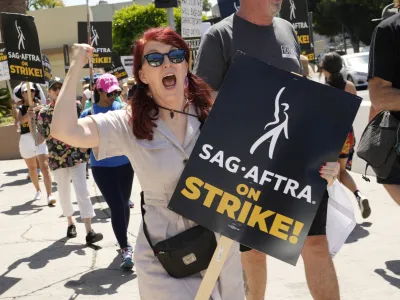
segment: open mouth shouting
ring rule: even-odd
[[[174,74],[170,73],[163,76],[162,82],[165,88],[167,89],[171,89],[175,87],[176,85],[176,76]]]

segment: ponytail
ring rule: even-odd
[[[329,79],[327,79],[327,83],[331,86],[339,89],[343,87],[343,82],[345,82],[344,78],[343,77],[342,73],[338,72],[336,73],[331,73],[331,75]]]

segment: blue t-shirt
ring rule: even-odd
[[[130,163],[127,157],[125,156],[117,156],[100,160],[96,160],[93,154],[93,151],[91,151],[90,156],[91,167],[116,167]],[[117,110],[121,109],[121,107],[120,103],[116,102],[115,102],[109,107],[103,107],[96,105],[98,104],[93,104],[92,108],[91,109],[91,114],[105,113],[109,111]],[[90,109],[85,109],[82,113],[80,117],[81,118],[85,118],[88,114],[88,110]]]

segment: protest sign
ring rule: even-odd
[[[189,47],[191,53],[190,54],[190,59],[189,70],[192,71],[196,60],[200,44],[201,40],[200,36],[199,38],[187,39],[185,40]]]
[[[282,1],[282,7],[280,13],[280,17],[290,22],[294,26],[299,42],[301,49],[301,54],[302,54],[308,57],[309,61],[314,61],[315,59],[314,47],[313,44],[310,29],[312,25],[309,21],[307,0],[290,0],[288,1]]]
[[[112,22],[90,22],[91,46],[94,47],[94,51],[92,59],[94,69],[95,68],[110,68],[112,63]],[[78,22],[78,43],[88,43],[88,39],[87,22]]]
[[[121,62],[124,68],[128,75],[128,77],[133,78],[133,65],[134,59],[132,55],[130,56],[120,56]]]
[[[70,63],[69,50],[69,46],[66,44],[64,44],[63,47],[64,61],[64,65],[65,73],[67,74],[69,69]]]
[[[238,0],[218,0],[218,5],[220,13],[221,19],[223,19],[238,11],[238,10],[240,6],[240,1]]]
[[[182,12],[181,23],[182,37],[187,38],[200,37],[202,34],[202,0],[182,0],[181,3]]]
[[[42,54],[42,58],[44,74],[45,80],[47,84],[52,78],[52,74],[50,62],[48,56],[44,54]]]
[[[182,36],[187,43],[191,51],[190,56],[191,62],[189,66],[189,70],[192,70],[198,51],[203,28],[202,21],[202,0],[182,0],[181,4],[182,6],[182,16],[181,20]]]
[[[168,207],[175,212],[197,223],[236,241],[293,265],[296,263],[318,208],[326,192],[326,181],[320,177],[319,170],[324,162],[336,162],[362,99],[346,92],[323,85],[279,69],[239,52],[234,61],[223,83],[211,112],[204,125],[200,136],[179,181]]]
[[[10,80],[8,65],[7,61],[7,57],[6,48],[5,49],[4,43],[0,43],[0,81]]]
[[[4,43],[7,50],[7,57],[10,76],[11,79],[21,81],[28,81],[36,83],[45,83],[39,40],[36,27],[32,16],[10,13],[1,13],[2,28]]]
[[[117,53],[113,52],[112,55],[112,64],[111,68],[105,68],[105,71],[115,76],[118,80],[122,80],[128,77],[128,75],[121,62],[121,58],[119,57]]]

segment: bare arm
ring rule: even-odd
[[[99,135],[96,123],[89,117],[89,118],[78,119],[76,111],[76,87],[79,81],[79,77],[81,69],[86,63],[88,59],[93,53],[93,48],[85,44],[75,44],[73,48],[73,57],[70,68],[65,80],[54,109],[51,131],[51,136],[68,144],[76,147],[85,148],[94,148],[99,146]]]
[[[352,94],[357,95],[357,91],[354,84],[351,82],[347,81],[345,89],[345,91]]]
[[[382,79],[378,77],[373,77],[369,82],[369,87],[370,99],[373,106],[375,110],[380,111],[385,110],[400,111],[400,89],[393,88],[391,82]]]
[[[26,114],[22,116],[21,112],[19,111],[21,110],[16,109],[15,114],[16,112],[18,122],[22,124],[25,123],[26,123],[30,121],[30,118],[28,114]]]

